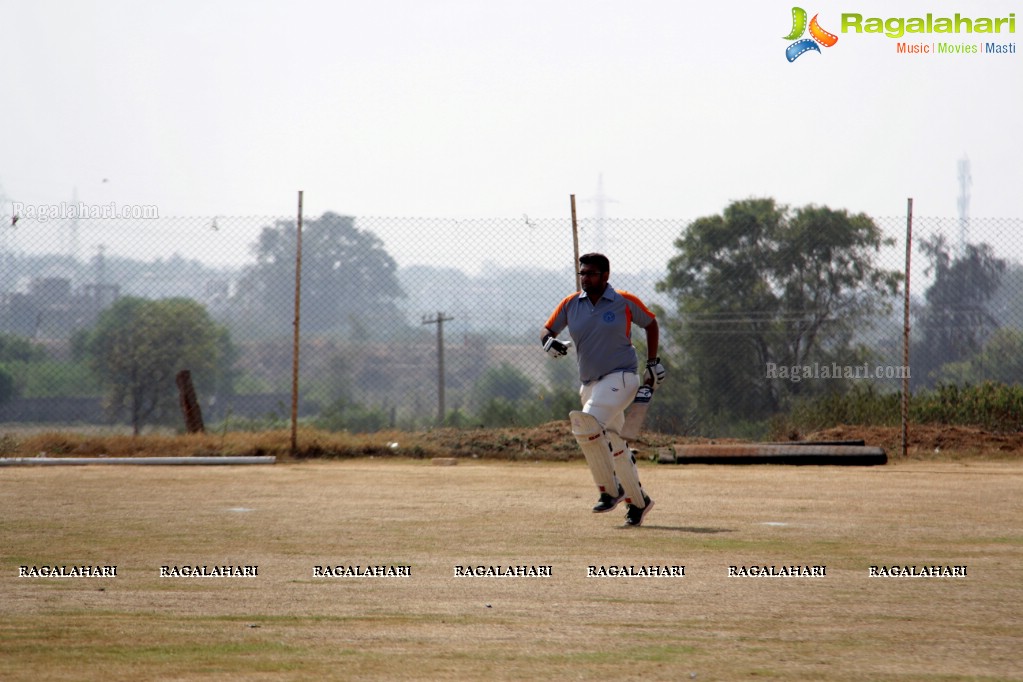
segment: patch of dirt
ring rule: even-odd
[[[537,427],[524,429],[482,429],[474,430],[440,429],[424,433],[410,434],[417,443],[428,444],[430,450],[448,450],[453,456],[501,459],[531,459],[553,461],[581,459],[581,454],[566,422],[555,421]],[[983,457],[1003,459],[1019,456],[1023,451],[1023,433],[996,433],[973,427],[944,425],[910,425],[908,432],[908,457],[916,459],[946,459],[950,457]],[[890,457],[900,457],[902,452],[901,427],[840,425],[802,436],[801,441],[833,441],[862,440],[866,445],[883,448]],[[731,438],[696,438],[646,432],[635,443],[640,448],[652,449],[678,444],[731,443],[748,443],[753,441]]]
[[[1019,455],[1023,450],[1023,432],[1005,433],[990,432],[976,427],[948,425],[920,425],[910,424],[907,431],[907,455],[912,458],[924,459],[953,456],[979,456],[1001,458]],[[902,432],[899,426],[891,427],[840,425],[807,435],[804,440],[834,441],[839,440],[863,440],[866,445],[881,447],[891,456],[902,456]]]
[[[419,445],[428,451],[440,450],[449,452],[451,456],[463,457],[521,460],[566,461],[583,458],[567,422],[555,421],[531,428],[453,429],[446,428],[405,434],[406,439]]]
[[[414,432],[391,431],[368,434],[300,430],[296,459],[338,459],[356,457],[462,458],[523,461],[581,461],[582,455],[565,419],[529,428],[432,429]],[[284,460],[291,459],[288,431],[189,435],[153,434],[137,437],[64,431],[23,433],[0,431],[0,457],[120,456],[275,455]],[[939,460],[963,458],[1013,459],[1023,454],[1023,432],[999,433],[968,426],[930,425],[911,425],[908,434],[908,458]],[[901,427],[840,425],[792,439],[804,441],[835,441],[862,440],[866,445],[883,448],[890,458],[902,457]],[[682,444],[749,443],[754,441],[731,438],[694,438],[646,431],[630,444],[646,454],[654,454],[659,448]]]

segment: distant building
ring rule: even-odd
[[[78,292],[73,291],[70,279],[61,277],[38,277],[31,280],[26,293],[10,292],[0,294],[0,332],[36,340],[68,339],[75,331],[93,326],[101,312],[120,297],[119,285],[84,285]]]

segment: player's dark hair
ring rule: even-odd
[[[592,265],[597,267],[602,272],[610,272],[610,265],[609,260],[604,254],[594,252],[581,255],[578,262],[582,265]]]

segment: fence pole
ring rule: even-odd
[[[575,195],[571,193],[570,198],[574,252],[573,271],[575,272],[576,290],[581,290],[581,278],[578,273],[579,245]]]
[[[910,376],[910,273],[912,242],[913,199],[908,197],[907,208],[905,274],[904,305],[903,355],[901,410],[901,442],[903,459],[908,456],[908,431]]]
[[[299,368],[300,321],[301,264],[302,260],[303,191],[299,190],[298,195],[298,206],[296,240],[295,296],[294,305],[294,331],[292,373],[291,420],[291,437],[290,448],[292,456],[296,456],[298,451],[297,436],[297,427]]]
[[[444,357],[444,346],[443,323],[455,319],[451,317],[445,317],[444,312],[438,312],[435,318],[431,319],[424,316],[422,324],[437,324],[437,345],[438,367],[438,405],[437,422],[438,426],[443,426],[446,410],[445,401],[445,380]]]
[[[189,369],[183,369],[176,374],[176,381],[179,391],[179,401],[188,433],[204,433],[204,422]]]

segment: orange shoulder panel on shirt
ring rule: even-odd
[[[645,305],[639,297],[627,291],[623,291],[619,290],[617,293],[621,295],[628,300],[635,304],[650,316],[650,317],[655,318],[655,314]]]
[[[561,312],[569,302],[579,296],[579,291],[574,294],[571,294],[560,301],[553,312],[549,317],[544,326],[549,329],[550,329],[554,322],[554,320]]]

